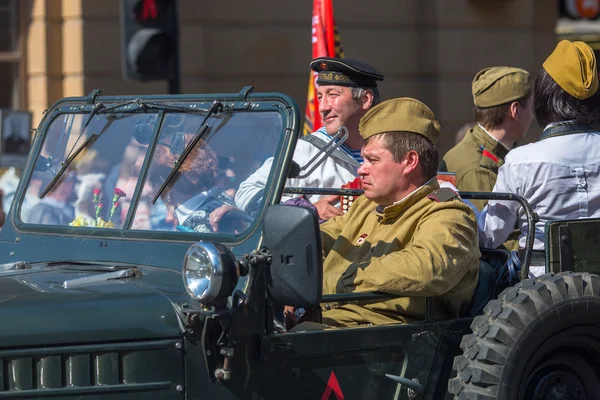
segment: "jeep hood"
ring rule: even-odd
[[[181,324],[176,312],[176,304],[185,301],[185,291],[179,272],[154,268],[128,268],[130,277],[118,277],[112,272],[77,269],[35,267],[24,271],[0,271],[0,341],[2,348],[117,341],[123,341],[178,337],[181,333]]]

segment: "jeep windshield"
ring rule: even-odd
[[[108,102],[104,99],[102,104],[57,107],[45,120],[36,139],[42,143],[31,151],[39,150],[18,211],[18,218],[24,225],[35,224],[45,230],[67,230],[81,234],[100,234],[104,236],[152,233],[186,236],[184,234],[219,235],[219,241],[237,241],[255,228],[265,204],[260,204],[253,210],[237,211],[234,197],[240,183],[272,157],[281,159],[287,125],[291,123],[285,110],[277,101],[249,103],[206,101],[188,102],[132,101]],[[211,225],[210,214],[223,205],[232,209],[217,225]],[[263,202],[273,198],[274,188],[268,182]],[[277,175],[271,171],[269,182]]]

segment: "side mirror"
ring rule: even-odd
[[[294,206],[277,204],[267,207],[263,222],[263,245],[272,253],[272,263],[266,274],[268,296],[275,304],[297,306],[317,306],[320,301],[322,292],[322,254],[319,225],[317,215],[310,209]]]

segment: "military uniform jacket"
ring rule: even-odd
[[[491,192],[497,179],[498,171],[499,167],[503,165],[508,151],[504,146],[493,138],[478,125],[468,131],[462,141],[447,152],[443,159],[446,165],[448,171],[456,173],[457,188],[462,191],[485,192]],[[481,212],[487,201],[474,200],[472,201]]]
[[[382,209],[377,204],[363,196],[359,197],[345,215],[334,218],[321,225],[321,232],[324,255],[323,294],[376,291],[405,296],[388,300],[364,301],[343,304],[339,303],[322,304],[324,324],[333,325],[384,324],[425,318],[426,297],[434,296],[434,315],[438,318],[450,318],[459,316],[469,304],[477,283],[480,252],[478,247],[477,228],[474,212],[450,189],[440,189],[436,180],[431,180],[400,202]]]

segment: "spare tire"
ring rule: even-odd
[[[448,390],[456,399],[501,400],[553,400],[566,399],[591,400],[600,398],[600,277],[594,274],[565,272],[558,274],[549,274],[533,279],[527,279],[503,291],[497,299],[489,302],[484,309],[484,314],[476,317],[471,324],[473,334],[465,335],[461,343],[462,355],[455,358],[453,368],[457,375],[449,381]]]

